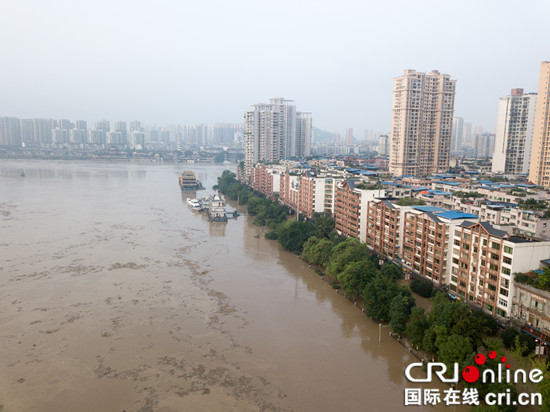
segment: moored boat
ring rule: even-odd
[[[215,194],[214,196],[210,198],[209,203],[207,210],[209,217],[212,222],[227,222],[228,220],[226,215],[225,204],[224,200],[220,196],[219,194]]]
[[[198,199],[195,199],[187,198],[187,203],[189,207],[193,210],[198,211],[202,211],[203,207],[201,203]]]
[[[201,182],[197,179],[193,171],[183,171],[179,178],[179,184],[182,191],[186,191],[197,190],[203,189]]]

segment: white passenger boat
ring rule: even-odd
[[[187,198],[187,203],[189,207],[193,210],[197,211],[201,211],[203,208],[203,207],[200,201],[196,199]]]

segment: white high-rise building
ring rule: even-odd
[[[382,156],[386,156],[389,155],[390,149],[390,143],[389,136],[387,135],[380,135],[379,137],[378,150],[378,154]]]
[[[511,95],[500,98],[498,106],[498,114],[495,135],[495,148],[493,156],[492,168],[492,172],[498,173],[517,174],[525,174],[529,172],[531,150],[533,138],[537,93],[524,94],[523,89],[512,89]]]
[[[245,174],[249,177],[251,168],[258,162],[262,160],[275,162],[288,157],[301,157],[310,155],[312,128],[311,114],[298,112],[292,101],[281,98],[272,98],[269,103],[254,104],[253,109],[244,113],[245,122],[244,133],[245,155]]]
[[[408,175],[423,176],[448,170],[450,155],[452,126],[456,80],[451,80],[449,75],[433,71],[429,74],[416,72],[415,70],[406,70],[404,75],[394,79],[390,158],[389,169],[393,175]]]
[[[453,120],[452,134],[451,151],[454,154],[459,154],[462,149],[463,136],[464,126],[464,119],[460,117],[455,117]]]
[[[297,112],[297,118],[296,135],[296,139],[294,147],[294,156],[299,157],[306,157],[311,155],[312,127],[312,120],[311,113],[303,112]]]

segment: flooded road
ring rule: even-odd
[[[412,386],[404,380],[404,367],[417,360],[388,335],[388,328],[383,329],[379,343],[379,328],[293,254],[283,251],[276,241],[265,240],[260,228],[252,225],[252,217],[243,216],[225,223],[209,223],[205,216],[189,210],[176,181],[183,168],[194,170],[206,188],[211,188],[225,167],[144,164],[1,160],[0,165],[0,401],[2,411],[216,411],[272,411],[403,410],[403,388]],[[211,190],[197,192],[202,197]]]

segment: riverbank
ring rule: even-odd
[[[272,229],[264,236],[269,239],[277,239],[285,249],[301,255],[305,261],[318,266],[316,272],[322,276],[330,275],[329,282],[334,289],[342,289],[345,296],[376,322],[389,321],[395,336],[405,348],[419,359],[435,359],[447,365],[449,371],[454,364],[474,364],[474,356],[481,350],[503,352],[504,348],[512,345],[515,352],[521,356],[532,356],[532,340],[526,335],[517,335],[513,342],[497,339],[498,326],[494,318],[480,310],[473,311],[463,303],[451,300],[446,293],[437,292],[432,300],[429,314],[421,307],[415,306],[409,287],[399,283],[403,275],[401,269],[393,263],[377,263],[385,259],[369,251],[356,239],[344,239],[336,236],[333,225],[327,225],[327,218],[317,214],[310,220],[291,220],[281,219],[281,213],[288,213],[282,206],[254,192],[236,180],[233,174],[225,171],[218,184],[221,191],[233,198],[246,199],[241,203],[248,203],[249,213],[256,216],[254,223]],[[416,280],[410,285],[428,297],[432,291],[431,284]],[[500,389],[489,385],[479,387],[478,383],[471,383],[470,386],[485,392]],[[479,368],[496,370],[496,362],[488,361]],[[512,391],[512,397],[516,399],[516,390],[513,384],[506,384],[507,389]],[[513,412],[518,406],[511,405],[508,409]],[[514,331],[507,329],[506,333]],[[545,366],[545,373],[549,374]]]
[[[2,160],[0,164],[0,222],[3,269],[0,273],[0,326],[0,396],[3,412],[124,410],[131,412],[198,410],[221,411],[324,411],[365,409],[365,396],[373,410],[403,410],[403,391],[408,385],[403,376],[403,366],[416,360],[385,333],[379,343],[379,328],[310,269],[307,263],[281,248],[279,243],[256,237],[262,227],[253,224],[254,215],[216,225],[189,210],[177,183],[180,165]],[[191,167],[209,191],[224,167],[198,165]],[[386,399],[375,396],[381,393],[393,394]],[[27,177],[19,177],[24,167]]]

